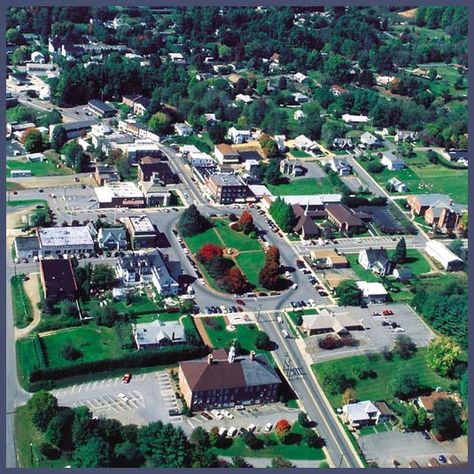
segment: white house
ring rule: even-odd
[[[377,85],[387,87],[385,86],[390,86],[395,79],[395,77],[394,76],[390,76],[378,75],[380,76],[376,76],[375,80]]]
[[[301,93],[297,92],[292,94],[294,101],[298,104],[306,103],[309,101],[309,97]]]
[[[126,230],[124,227],[120,227],[106,228],[103,227],[99,229],[97,236],[97,241],[100,248],[106,250],[126,250],[128,246]]]
[[[446,247],[443,243],[433,240],[426,242],[425,249],[426,253],[431,257],[441,264],[443,268],[447,271],[460,271],[463,267],[463,260]]]
[[[357,115],[345,114],[342,116],[342,120],[346,123],[355,123],[353,124],[362,123],[367,123],[368,121],[368,117],[363,115]]]
[[[368,249],[364,249],[359,252],[358,263],[365,269],[373,272],[382,276],[390,274],[392,270],[392,264],[388,256],[387,250],[384,248],[370,248]]]
[[[193,132],[193,128],[187,124],[185,123],[177,123],[173,126],[175,131],[178,136],[188,136],[192,134]]]
[[[345,159],[339,157],[333,156],[330,162],[330,166],[332,170],[340,176],[345,176],[349,175],[352,171],[352,167],[349,165]]]
[[[36,51],[31,54],[31,61],[38,64],[44,64],[45,62],[45,57],[41,52],[37,51]]]
[[[243,94],[237,94],[235,100],[238,101],[242,102],[246,104],[249,104],[253,102],[253,100],[249,95]]]
[[[317,146],[317,144],[304,135],[300,135],[294,139],[294,147],[300,150],[308,151],[316,146]]]
[[[379,139],[374,135],[369,132],[364,132],[360,137],[360,143],[361,143],[368,147],[374,147],[379,145]]]
[[[212,156],[206,153],[197,151],[199,152],[192,152],[188,154],[191,166],[192,167],[209,167],[216,166],[216,162],[212,157]]]
[[[382,303],[386,302],[388,293],[387,292],[382,284],[378,282],[374,282],[358,281],[356,283],[361,292],[362,300],[366,303]]]
[[[308,78],[307,76],[299,72],[298,72],[294,74],[293,77],[294,80],[299,83],[304,83]]]
[[[396,143],[400,142],[411,141],[415,141],[417,140],[419,135],[418,132],[408,131],[398,130],[395,135],[394,140]]]
[[[384,402],[373,402],[368,400],[359,402],[347,404],[342,407],[344,421],[354,428],[368,425],[381,423],[389,420],[394,415]]]
[[[152,349],[161,347],[167,345],[172,345],[186,342],[185,330],[183,325],[179,321],[163,322],[157,320],[147,323],[141,323],[133,325],[133,336],[138,349]]]
[[[392,185],[396,192],[400,193],[404,193],[408,192],[408,187],[396,177],[394,177],[389,180],[388,181],[389,184]]]
[[[298,121],[306,117],[306,114],[301,110],[296,110],[293,115],[294,119]]]
[[[228,131],[227,136],[231,139],[234,144],[241,144],[251,139],[252,134],[250,130],[241,130],[234,128],[236,127],[231,127]]]
[[[403,159],[397,156],[392,152],[390,151],[385,151],[387,152],[383,152],[383,155],[381,160],[381,164],[391,171],[396,171],[404,169],[406,165]]]
[[[286,136],[284,135],[274,135],[273,138],[280,152],[286,151],[285,150],[285,144]]]

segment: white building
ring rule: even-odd
[[[298,104],[306,103],[309,101],[309,97],[301,93],[297,92],[292,94],[294,101]]]
[[[431,240],[426,243],[425,248],[426,253],[435,260],[442,265],[443,268],[447,271],[458,271],[462,269],[464,264],[462,259],[461,259],[450,250],[442,243],[434,240]]]
[[[94,242],[87,226],[78,226],[74,227],[61,227],[37,228],[37,234],[40,248],[39,255],[44,258],[49,257],[55,257],[66,254],[75,255],[94,252]]]
[[[298,72],[293,75],[293,78],[296,82],[301,83],[305,82],[308,78],[307,76],[302,73]]]
[[[188,136],[192,134],[193,132],[193,128],[189,125],[185,123],[177,123],[173,126],[175,131],[178,136]]]
[[[366,303],[382,303],[386,302],[388,294],[383,285],[378,282],[373,282],[359,281],[355,283],[361,291],[362,300]]]
[[[293,115],[294,119],[298,121],[306,117],[306,114],[301,110],[296,110]]]
[[[236,127],[231,127],[228,131],[227,135],[230,140],[235,144],[241,144],[248,141],[252,136],[252,134],[250,130],[241,130],[234,128]]]
[[[127,207],[145,207],[145,199],[143,193],[134,182],[107,182],[102,186],[94,188],[100,208]]]
[[[383,152],[383,155],[381,160],[381,164],[391,171],[395,171],[405,169],[406,165],[403,159],[397,156],[390,151],[385,151],[387,152]]]
[[[236,101],[238,101],[242,102],[246,104],[249,104],[253,102],[253,100],[249,95],[243,94],[237,94],[235,98]]]
[[[357,115],[345,114],[342,116],[342,120],[346,123],[351,123],[355,124],[362,123],[367,123],[368,121],[368,117],[363,115]]]
[[[284,152],[286,147],[285,146],[286,136],[284,135],[274,135],[273,138],[275,142],[277,145],[278,149],[280,152]]]
[[[304,135],[300,135],[294,139],[294,147],[300,150],[304,151],[308,151],[318,146],[316,143]]]
[[[45,56],[41,53],[42,52],[36,51],[31,54],[31,61],[34,63],[40,64],[44,64],[45,62]]]
[[[408,191],[408,187],[396,177],[394,177],[389,180],[388,181],[389,184],[392,185],[396,192],[401,193],[405,193]]]
[[[216,162],[212,157],[212,156],[206,153],[197,151],[199,152],[193,152],[188,154],[191,166],[192,167],[209,167],[216,166]]]

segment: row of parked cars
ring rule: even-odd
[[[215,306],[205,306],[204,310],[206,314],[230,314],[239,312],[243,312],[243,308],[240,306],[232,306],[226,307],[223,305],[219,307]]]
[[[256,425],[252,423],[247,428],[243,427],[237,428],[233,426],[228,429],[221,427],[219,431],[219,436],[224,437],[228,436],[230,437],[234,437],[238,435],[241,436],[246,432],[252,433],[256,431],[257,427]],[[269,422],[262,428],[261,433],[270,433],[273,428],[273,424]]]
[[[308,308],[317,306],[315,301],[313,299],[309,299],[306,301],[303,300],[299,301],[293,301],[291,302],[291,306],[295,309],[300,308],[304,308],[308,307]]]

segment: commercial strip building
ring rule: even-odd
[[[244,203],[249,194],[247,186],[241,178],[236,175],[220,173],[216,173],[208,176],[206,180],[207,186],[210,191],[213,198],[218,204],[228,204],[238,202]]]
[[[153,224],[147,216],[142,216],[138,217],[132,216],[125,219],[125,224],[130,236],[130,238],[132,249],[149,248],[155,247],[157,242],[157,232]]]
[[[89,253],[94,254],[94,241],[87,226],[70,227],[60,227],[38,228],[37,234],[39,245],[39,256],[43,258],[59,256],[60,255],[76,255]]]
[[[145,207],[145,199],[143,193],[134,182],[105,182],[104,186],[94,188],[100,208],[128,207],[137,208]]]
[[[216,350],[205,358],[197,360],[179,362],[179,386],[188,407],[193,411],[198,411],[211,408],[231,407],[237,405],[247,405],[273,403],[278,400],[281,381],[276,372],[263,353],[257,355],[252,351],[249,356],[236,356],[234,346],[228,352],[224,349]]]
[[[385,288],[382,283],[376,282],[357,281],[356,283],[358,287],[361,292],[361,297],[363,302],[367,304],[378,303],[385,303],[387,300],[388,294]]]
[[[350,331],[364,329],[362,322],[355,319],[346,311],[340,311],[339,309],[329,310],[325,308],[318,313],[304,315],[302,316],[303,322],[301,327],[308,336],[312,335],[334,333],[338,335],[346,334]]]

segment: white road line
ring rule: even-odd
[[[73,385],[71,390],[71,394],[75,392],[74,391],[76,387],[76,385]]]
[[[119,380],[120,379],[116,379],[115,382],[114,386],[116,386]]]
[[[96,389],[95,388],[98,382],[97,381],[93,383],[92,389]]]
[[[90,389],[91,382],[89,382],[86,387],[85,389],[86,391]]]
[[[193,429],[195,428],[195,427],[191,421],[192,420],[187,420],[189,424],[190,424]]]

